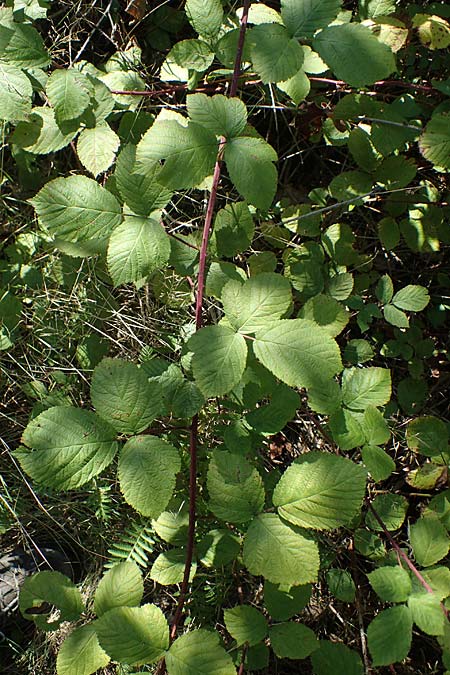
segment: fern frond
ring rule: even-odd
[[[148,564],[148,559],[153,551],[154,540],[152,537],[153,529],[150,521],[141,520],[133,522],[123,535],[108,551],[110,559],[105,566],[108,569],[118,562],[133,561],[139,566],[145,569]]]

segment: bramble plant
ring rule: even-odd
[[[13,456],[36,488],[65,492],[91,486],[107,472],[115,477],[126,505],[140,516],[127,532],[124,554],[116,551],[87,608],[76,584],[58,572],[42,571],[26,580],[20,595],[20,611],[43,631],[55,631],[64,622],[75,622],[57,657],[57,675],[89,675],[113,662],[135,666],[155,665],[155,673],[229,675],[265,669],[271,658],[309,660],[315,675],[355,675],[406,660],[417,630],[439,645],[444,669],[450,670],[448,607],[449,496],[443,478],[449,458],[448,424],[437,414],[423,410],[428,394],[427,361],[439,353],[425,326],[444,326],[449,277],[442,272],[437,282],[401,283],[390,263],[400,245],[415,257],[437,255],[450,243],[444,175],[450,168],[450,80],[419,83],[411,74],[415,50],[427,55],[444,54],[450,43],[449,10],[442,5],[401,8],[395,0],[361,0],[353,13],[336,0],[282,0],[280,9],[245,0],[241,9],[219,0],[188,0],[177,14],[189,37],[176,41],[169,22],[154,23],[153,40],[162,41],[166,55],[158,73],[159,83],[148,89],[139,47],[118,51],[103,65],[75,58],[68,67],[57,67],[38,30],[49,2],[9,0],[0,11],[0,111],[4,133],[37,220],[5,250],[0,301],[0,350],[9,351],[24,329],[21,314],[31,274],[43,275],[32,262],[39,247],[58,250],[63,261],[89,260],[112,291],[133,283],[140,293],[149,287],[171,307],[170,278],[195,302],[194,318],[161,339],[170,349],[144,344],[138,361],[108,356],[105,342],[90,333],[77,344],[77,363],[89,374],[89,400],[75,406],[70,387],[57,396],[35,381],[27,390],[39,403]],[[308,139],[336,151],[343,168],[327,183],[293,199],[282,193],[278,172],[290,150],[279,156],[257,118],[258,96],[269,102],[276,122],[279,109],[307,117]],[[320,579],[338,601],[358,604],[362,573],[355,573],[355,555],[360,556],[375,608],[359,648],[330,640],[297,619]],[[301,413],[317,427],[316,445],[301,448],[282,471],[268,461],[267,444]],[[195,579],[224,569],[231,579],[220,616],[196,614]],[[422,510],[410,510],[405,494],[389,480],[397,470],[392,436],[416,459],[406,483],[427,499]],[[158,587],[172,587],[173,607],[144,601],[144,573],[150,565],[148,576]],[[340,564],[333,554],[332,535],[350,540],[353,563]],[[151,114],[153,93],[186,93],[182,106],[167,104]],[[204,198],[203,221],[178,216]],[[243,597],[241,576],[264,591]],[[48,156],[55,160],[43,177],[35,167]],[[394,537],[406,522],[409,530],[402,547]],[[48,614],[32,613],[47,602]],[[401,412],[407,432],[395,421]]]

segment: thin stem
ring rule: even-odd
[[[414,564],[400,547],[387,529],[381,518],[372,505],[368,501],[368,508],[371,512],[379,524],[391,545],[399,556],[404,561],[411,571],[416,577],[427,592],[433,594],[434,592],[432,588],[424,578]],[[441,607],[445,615],[448,616],[448,612],[441,602]]]
[[[198,423],[198,414],[192,418],[190,437],[190,466],[189,489],[189,523],[185,565],[179,600],[172,623],[170,633],[171,641],[175,639],[178,626],[186,600],[193,555],[196,521],[197,467]],[[225,139],[221,137],[213,176],[213,180],[206,213],[199,259],[199,269],[197,277],[197,289],[195,311],[195,323],[197,331],[201,328],[203,323],[203,304],[205,284],[207,249],[217,197],[217,193],[220,180],[222,159],[225,146]],[[230,97],[235,95],[240,71],[243,46],[249,10],[250,0],[245,0],[240,33],[232,81],[229,93]]]

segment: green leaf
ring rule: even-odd
[[[332,413],[329,419],[329,425],[333,439],[337,444],[341,450],[349,450],[364,444],[365,440],[365,435],[362,427],[360,423],[359,415],[344,408]]]
[[[22,121],[18,123],[11,138],[11,142],[17,145],[30,153],[40,155],[56,152],[69,144],[72,139],[76,136],[77,129],[73,129],[66,134],[63,133],[57,124],[55,119],[53,110],[49,108],[45,108],[41,106],[33,109],[28,121]]]
[[[56,178],[45,185],[30,202],[35,209],[40,223],[47,228],[51,235],[74,242],[82,242],[93,238],[100,239],[108,237],[115,226],[121,222],[122,218],[120,205],[114,196],[107,190],[99,185],[96,181],[85,176],[75,175],[65,178]]]
[[[426,518],[422,517],[410,527],[410,540],[416,561],[423,567],[427,567],[436,563],[446,556],[449,550],[449,545],[450,541],[445,528],[437,517],[430,516]]]
[[[137,282],[159,269],[163,269],[167,266],[171,252],[170,239],[162,226],[157,221],[147,217],[131,216],[125,216],[124,221],[114,229],[111,235],[108,247],[107,258],[108,269],[115,286],[131,282]]]
[[[206,397],[218,396],[228,393],[240,380],[244,371],[247,357],[247,346],[244,338],[226,326],[216,325],[203,328],[196,332],[189,340],[187,344],[188,349],[194,353],[192,360],[192,369],[197,385]]]
[[[297,105],[305,99],[310,91],[311,85],[309,78],[301,68],[295,75],[284,81],[277,82],[277,87],[289,96],[293,102]]]
[[[349,199],[353,199],[359,196],[364,196],[371,192],[373,182],[371,176],[361,171],[353,170],[349,171],[344,171],[333,178],[329,186],[329,190],[332,197],[339,201],[344,201]],[[356,202],[361,204],[362,202]]]
[[[215,529],[206,533],[197,545],[197,554],[200,561],[204,566],[217,568],[228,564],[238,557],[240,550],[240,540],[228,530]]]
[[[169,646],[169,631],[167,622],[161,610],[153,604],[146,604],[141,607],[117,607],[110,610],[94,623],[101,647],[109,654],[112,660],[132,665],[138,665],[156,662],[162,657]]]
[[[208,40],[216,37],[221,27],[223,19],[223,10],[221,0],[187,0],[185,7],[186,16],[194,29],[200,36]]]
[[[360,418],[360,423],[364,433],[366,441],[370,446],[382,445],[388,442],[390,438],[390,431],[386,421],[381,412],[375,406],[368,406],[363,414],[359,412]]]
[[[209,68],[214,58],[214,54],[206,43],[201,40],[195,39],[186,39],[175,43],[168,56],[169,59],[174,61],[178,66],[199,72],[203,72]]]
[[[380,277],[375,290],[378,300],[383,304],[391,302],[394,292],[394,288],[392,280],[390,276],[385,274]]]
[[[369,625],[367,631],[368,647],[373,659],[373,666],[377,667],[402,661],[408,654],[410,649],[412,637],[412,619],[410,609],[404,605],[401,605],[381,611]]]
[[[365,445],[361,450],[362,459],[365,465],[375,482],[381,481],[389,477],[396,467],[394,460],[381,448],[375,445]]]
[[[349,314],[339,302],[328,295],[318,294],[307,301],[301,309],[298,315],[301,318],[310,320],[323,328],[327,333],[333,337],[342,332],[349,320]]]
[[[251,204],[264,211],[269,209],[275,195],[277,186],[277,170],[273,164],[277,159],[277,155],[274,149],[261,138],[247,136],[231,139],[225,146],[224,157],[230,178],[239,193]]]
[[[302,319],[275,321],[268,327],[259,331],[253,344],[255,356],[273,374],[288,385],[295,387],[308,387],[317,385],[321,381],[330,379],[342,369],[341,359],[338,345],[323,328],[318,327],[315,323]]]
[[[154,581],[164,586],[167,586],[183,582],[186,556],[185,550],[176,548],[159,554],[152,566],[150,573],[150,578]],[[189,580],[192,581],[196,573],[197,566],[195,560],[191,566]]]
[[[317,529],[332,529],[349,523],[360,512],[366,484],[366,474],[362,467],[347,459],[334,455],[312,451],[296,459],[282,476],[273,493],[273,502],[281,516],[290,522],[301,527]]]
[[[334,26],[330,26],[321,31],[313,40],[312,45],[336,76],[354,87],[360,87],[371,84],[388,76],[394,71],[396,67],[394,55],[388,46],[378,40],[369,28],[356,23],[347,23]],[[355,64],[359,65],[355,69]]]
[[[437,171],[448,171],[450,168],[450,140],[449,117],[447,112],[434,114],[419,139],[419,148],[423,156],[432,163]]]
[[[119,478],[121,490],[127,503],[128,503],[141,514],[147,517],[156,518],[164,511],[170,500],[175,487],[176,475],[180,470],[181,463],[178,451],[171,445],[164,441],[152,436],[136,436],[128,440],[120,453],[119,466]]]
[[[446,451],[449,438],[449,432],[447,426],[444,421],[432,415],[417,418],[408,423],[406,434],[407,447],[412,450],[428,457],[434,457],[442,455]]]
[[[269,634],[272,649],[279,658],[300,659],[306,659],[319,645],[316,635],[312,630],[303,624],[292,622],[277,624],[270,627]]]
[[[229,280],[245,281],[247,277],[243,269],[229,262],[212,262],[207,275],[206,284],[206,294],[220,299],[223,288]]]
[[[358,4],[361,18],[363,19],[374,18],[378,16],[387,16],[395,12],[396,8],[396,0],[359,0]]]
[[[9,64],[21,68],[29,69],[46,68],[50,63],[50,55],[45,46],[42,38],[39,32],[32,26],[26,23],[13,22],[9,25],[13,28],[13,33],[7,43],[1,51],[1,58]]]
[[[103,123],[93,128],[87,128],[82,131],[77,141],[77,153],[81,162],[86,169],[96,177],[101,173],[105,172],[112,164],[120,144],[120,139],[107,123]]]
[[[384,217],[378,224],[378,236],[382,244],[386,250],[394,250],[400,241],[400,230],[396,221],[391,217]]]
[[[361,364],[372,359],[374,356],[374,351],[371,345],[367,340],[361,339],[352,339],[346,344],[343,355],[345,360],[346,360],[353,364]]]
[[[339,384],[334,380],[330,380],[319,382],[317,386],[313,386],[308,389],[308,404],[311,409],[322,414],[332,414],[341,408],[342,400],[341,390]]]
[[[194,122],[206,128],[217,136],[224,136],[227,138],[232,138],[238,136],[244,129],[247,123],[247,112],[245,104],[238,98],[230,98],[220,94],[210,96],[200,93],[186,96],[187,108],[190,119]]]
[[[0,61],[0,119],[9,122],[14,122],[22,120],[27,120],[32,110],[32,99],[33,91],[31,83],[28,77],[24,74],[22,70],[1,60]]]
[[[296,412],[301,406],[301,401],[299,395],[290,388],[280,383],[273,392],[269,403],[265,405],[261,405],[257,408],[246,415],[245,420],[255,431],[259,433],[272,435],[284,429],[287,423],[295,417]]]
[[[219,634],[202,629],[198,629],[185,634],[175,640],[166,656],[166,664],[168,675],[236,675],[236,670],[231,658],[219,643]]]
[[[116,432],[112,426],[92,412],[68,406],[50,408],[33,419],[26,428],[22,437],[23,442],[34,450],[29,452],[20,451],[19,460],[24,471],[40,484],[62,490],[77,488],[85,484],[110,464],[117,451]]]
[[[152,526],[155,531],[162,540],[173,545],[181,546],[186,544],[188,532],[189,515],[187,510],[183,508],[176,512],[168,511],[161,513],[157,520],[152,520]]]
[[[221,298],[226,316],[231,325],[242,333],[254,333],[271,323],[275,319],[280,318],[289,308],[292,302],[291,285],[287,279],[278,274],[272,273],[262,273],[247,280],[243,284],[236,281],[230,281],[223,288]]]
[[[97,587],[94,598],[94,610],[98,618],[108,611],[116,607],[127,606],[132,607],[139,606],[143,596],[144,590],[143,582],[141,573],[135,562],[120,562],[109,569],[100,581]]]
[[[316,581],[319,568],[319,557],[317,544],[311,537],[307,536],[300,530],[282,521],[276,514],[270,513],[261,514],[252,521],[247,531],[244,542],[243,555],[244,563],[251,574],[260,575],[275,584],[300,585]]]
[[[375,592],[382,601],[396,603],[405,602],[409,597],[412,588],[411,579],[407,571],[401,567],[397,566],[393,567],[389,566],[385,566],[379,568],[368,574],[370,584]]]
[[[281,14],[283,22],[291,36],[298,38],[311,38],[318,29],[327,27],[337,16],[341,8],[341,0],[282,0],[281,5]]]
[[[59,651],[56,662],[56,667],[57,675],[91,675],[99,669],[107,666],[110,660],[110,658],[100,646],[97,636],[94,624],[91,623],[75,628],[64,641]]]
[[[245,522],[263,510],[265,496],[263,484],[260,474],[245,458],[240,455],[225,451],[217,450],[213,454],[209,464],[207,479],[207,487],[209,495],[209,508],[218,518],[228,522],[236,523]]]
[[[74,621],[78,619],[84,608],[80,592],[70,579],[57,571],[42,571],[26,578],[20,590],[19,607],[23,616],[28,619],[32,618],[35,623],[41,630],[48,631],[56,630],[65,621]],[[36,608],[40,608],[43,603],[48,603],[49,608],[44,614],[27,611]],[[49,621],[49,615],[52,610],[52,605],[59,610],[59,617]]]
[[[391,304],[386,304],[383,309],[383,315],[387,322],[397,327],[402,328],[409,328],[409,322],[408,318],[405,313],[399,310]]]
[[[91,386],[91,400],[99,415],[109,422],[118,432],[128,434],[138,433],[148,428],[152,421],[160,414],[162,407],[160,392],[154,383],[150,383],[143,369],[132,363],[121,359],[105,358],[94,370]]]
[[[403,288],[394,295],[391,302],[399,309],[408,311],[417,312],[421,311],[428,305],[430,298],[427,289],[422,286],[416,285],[408,285]]]
[[[247,38],[251,46],[251,57],[254,68],[260,77],[263,83],[285,81],[295,75],[302,65],[304,56],[301,46],[296,39],[291,38],[286,28],[282,25],[275,23],[254,26],[249,33]]]
[[[246,202],[229,203],[225,208],[219,210],[215,218],[214,227],[210,240],[210,244],[216,247],[219,256],[228,257],[232,257],[248,249],[253,239],[255,228],[252,216]]]
[[[205,402],[205,399],[198,388],[194,383],[187,380],[183,375],[179,367],[173,364],[159,377],[158,381],[162,388],[162,395],[167,413],[179,418],[189,418],[194,416],[201,409]]]
[[[140,173],[135,170],[136,147],[130,143],[123,148],[117,159],[114,175],[119,193],[126,204],[134,213],[147,217],[151,212],[164,208],[172,197],[172,192],[160,184],[158,180],[161,168],[157,162],[149,163],[145,168],[141,167]]]
[[[330,592],[338,599],[344,602],[350,603],[354,601],[356,589],[351,574],[346,570],[339,568],[330,568],[326,574],[326,579]]]
[[[358,653],[352,650],[340,643],[323,640],[319,642],[319,648],[312,654],[311,659],[315,675],[363,675],[364,671],[361,659]]]
[[[383,522],[388,531],[394,531],[400,528],[404,522],[408,505],[408,501],[402,495],[390,494],[380,494],[373,500],[372,505],[374,509]],[[366,517],[366,523],[371,529],[382,532],[382,528],[371,511],[368,511]]]
[[[213,172],[217,151],[217,140],[215,135],[207,129],[193,122],[189,122],[186,127],[173,120],[157,121],[144,135],[137,147],[136,156],[136,172],[145,174],[148,165],[161,160],[166,160],[158,176],[158,182],[170,189],[192,188]]]
[[[246,643],[250,646],[255,645],[266,638],[268,631],[268,624],[266,619],[260,611],[254,607],[247,605],[239,605],[231,609],[224,610],[224,620],[226,629],[236,641],[238,647]]]
[[[387,403],[391,396],[391,377],[389,369],[374,367],[369,367],[365,368],[352,368],[344,370],[342,378],[342,389],[343,401],[346,406],[353,410],[363,410],[368,406],[381,406]]]
[[[412,594],[408,599],[408,606],[411,611],[412,618],[415,624],[425,633],[433,636],[440,635],[444,635],[444,631],[446,622],[442,606],[439,599],[435,594],[421,592]]]
[[[55,112],[55,116],[56,120],[59,125],[69,121],[75,120],[81,116],[89,106],[91,102],[92,85],[87,76],[75,69],[55,69],[48,79],[46,85],[46,94]]]
[[[416,175],[417,167],[413,160],[402,155],[397,156],[391,156],[384,159],[381,164],[376,170],[374,174],[374,180],[386,189],[391,190],[404,188],[412,182]]]
[[[281,585],[277,585],[266,580],[264,584],[264,603],[267,610],[272,618],[277,621],[284,621],[299,613],[310,601],[312,588],[310,584],[295,586],[287,589]]]

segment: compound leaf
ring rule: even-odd
[[[256,25],[249,33],[248,39],[251,46],[251,55],[253,66],[264,83],[285,81],[294,76],[301,67],[304,59],[304,54],[301,46],[297,40],[292,38],[285,27],[277,23]]]
[[[412,589],[411,578],[406,570],[398,566],[385,566],[379,568],[368,574],[370,584],[375,592],[382,601],[395,603],[404,602],[408,599]]]
[[[446,113],[438,113],[432,116],[419,140],[419,148],[424,157],[433,164],[435,169],[439,171],[448,171],[450,168],[450,116]]]
[[[297,38],[311,38],[318,29],[327,27],[338,14],[341,8],[341,0],[282,0],[281,5],[281,14],[283,22],[291,36]]]
[[[100,646],[94,624],[91,623],[75,628],[64,641],[59,651],[56,662],[56,667],[57,675],[91,675],[99,669],[107,666],[110,660],[110,658]]]
[[[89,106],[91,101],[92,86],[86,75],[75,69],[55,69],[48,79],[46,85],[46,94],[55,112],[55,118],[60,125],[66,122],[79,118]]]
[[[353,23],[347,23],[334,26],[330,26],[321,31],[313,40],[313,47],[338,78],[355,87],[360,87],[371,84],[390,75],[396,68],[394,55],[389,47],[378,40],[368,27]],[[358,67],[354,67],[357,62]]]
[[[315,634],[311,629],[302,624],[294,622],[287,622],[271,626],[269,633],[272,649],[279,658],[300,659],[304,659],[311,655],[313,651],[318,648],[319,643]]]
[[[40,484],[62,490],[77,488],[85,484],[110,464],[117,451],[116,432],[110,424],[92,412],[69,406],[58,406],[44,411],[30,422],[23,433],[22,441],[33,451],[26,452],[22,449],[18,451],[18,457],[23,470]]]
[[[251,574],[260,575],[274,584],[295,585],[301,585],[316,581],[319,568],[319,554],[316,542],[300,530],[282,521],[275,513],[264,513],[256,517],[251,523],[245,536],[243,552],[244,563]]]
[[[180,469],[181,464],[178,451],[171,445],[164,441],[151,436],[137,436],[128,440],[120,453],[119,468],[119,481],[125,500],[139,512],[146,517],[157,518],[168,505],[175,486],[176,475]]]
[[[218,396],[228,393],[240,380],[244,371],[247,357],[247,346],[244,338],[226,326],[215,325],[202,328],[191,337],[187,344],[188,348],[194,353],[192,360],[192,369],[197,385],[206,397]]]
[[[0,119],[9,122],[15,122],[28,119],[32,109],[32,100],[33,90],[30,80],[20,68],[0,60]]]
[[[220,0],[187,0],[185,8],[187,18],[196,32],[202,37],[206,39],[211,39],[216,37],[222,24],[223,18],[223,8]]]
[[[292,302],[291,285],[285,277],[274,273],[261,273],[247,280],[242,284],[236,281],[230,281],[223,288],[221,298],[226,316],[231,325],[242,333],[254,333],[263,328],[269,323],[285,314]]]
[[[302,319],[275,321],[267,327],[258,331],[253,345],[255,356],[268,370],[285,383],[294,387],[305,387],[316,386],[321,380],[330,379],[341,370],[342,366],[338,345],[325,330],[311,321]]]
[[[213,172],[218,147],[216,136],[209,130],[191,121],[185,127],[174,120],[162,120],[154,123],[144,135],[137,147],[136,158],[136,172],[145,174],[148,165],[164,159],[164,164],[158,176],[158,182],[172,190],[194,187]]]
[[[42,571],[26,578],[20,590],[19,607],[22,614],[26,619],[32,617],[37,626],[44,631],[57,630],[63,621],[73,621],[78,619],[84,607],[80,592],[70,579],[57,571]],[[59,610],[59,617],[51,621],[48,616],[52,611],[52,605]],[[37,612],[33,613],[34,608],[41,608],[44,602],[49,605],[48,611],[43,614]]]
[[[77,153],[81,162],[86,169],[96,177],[101,173],[105,172],[112,164],[120,144],[120,140],[118,136],[106,122],[93,128],[87,128],[82,131],[77,141]]]
[[[267,636],[268,628],[268,624],[266,619],[260,611],[254,607],[247,605],[239,605],[231,609],[224,610],[224,620],[227,630],[236,641],[238,647],[246,643],[250,646],[257,644]]]
[[[208,129],[217,136],[224,136],[227,138],[232,138],[239,135],[245,128],[247,121],[247,111],[245,105],[240,99],[235,97],[231,98],[218,94],[211,97],[201,93],[187,96],[187,108],[190,119],[194,122]]]
[[[41,225],[47,228],[51,235],[74,242],[80,242],[95,238],[100,239],[108,237],[115,226],[121,222],[122,218],[120,205],[114,196],[107,190],[99,185],[96,181],[85,176],[76,175],[65,178],[56,178],[45,185],[30,202],[34,207]]]
[[[100,581],[97,587],[94,598],[94,610],[98,618],[114,607],[129,606],[139,606],[143,596],[144,589],[142,577],[141,573],[136,563],[130,561],[117,563],[107,571]]]
[[[343,401],[346,406],[353,410],[364,410],[369,406],[381,406],[389,401],[391,394],[391,375],[388,369],[376,367],[369,367],[365,368],[352,368],[344,370],[342,381],[342,389]]]
[[[263,510],[265,494],[261,477],[258,471],[243,456],[220,450],[216,450],[210,460],[207,477],[207,487],[210,499],[209,508],[219,518],[225,521],[235,523],[246,522]]]
[[[113,230],[109,242],[107,256],[108,270],[113,280],[115,286],[131,282],[137,282],[159,269],[167,266],[171,252],[170,239],[162,226],[156,221],[150,218],[134,216],[125,216],[122,223]]]
[[[115,661],[132,665],[138,665],[152,663],[160,659],[164,654],[169,645],[169,631],[167,622],[161,610],[153,604],[147,604],[140,607],[116,607],[108,611],[95,622],[95,626],[100,645],[111,658]]]
[[[219,643],[219,634],[202,629],[198,629],[185,634],[174,641],[166,655],[166,664],[168,675],[236,675],[236,669],[230,656]]]
[[[426,518],[422,517],[410,527],[410,540],[416,561],[423,567],[427,567],[436,563],[446,556],[448,552],[450,541],[446,530],[438,518],[434,516],[430,516]]]
[[[270,206],[276,193],[277,183],[277,170],[273,163],[277,160],[277,155],[274,149],[261,138],[247,136],[232,139],[226,144],[224,156],[228,172],[231,180],[240,194],[251,204],[262,210],[267,210]]]
[[[381,611],[369,625],[367,631],[368,645],[373,661],[375,667],[392,664],[403,660],[408,654],[411,645],[412,635],[412,618],[410,609],[404,605],[400,605]]]
[[[316,529],[332,529],[349,523],[360,512],[366,485],[366,474],[362,467],[345,458],[319,452],[309,452],[293,462],[280,479],[273,493],[273,502],[282,517],[297,526]]]
[[[99,415],[110,422],[117,432],[131,434],[138,433],[147,428],[150,424],[162,411],[161,393],[156,384],[150,383],[144,371],[135,364],[121,359],[104,358],[94,371],[91,386],[91,400]]]

